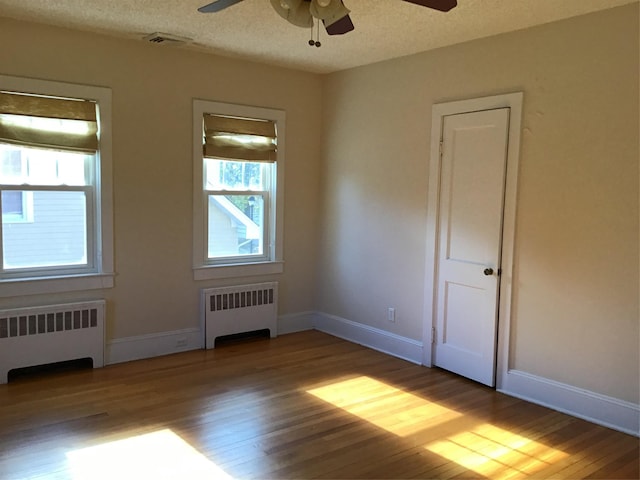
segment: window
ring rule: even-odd
[[[282,111],[194,100],[194,176],[196,184],[194,190],[194,278],[199,279],[282,272],[282,202],[284,158],[284,115]]]
[[[112,287],[112,232],[110,194],[110,141],[109,137],[110,91],[104,88],[88,87],[14,77],[0,76],[0,203],[2,214],[0,226],[0,280],[3,284],[3,296],[10,295]]]

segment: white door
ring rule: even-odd
[[[436,320],[434,342],[434,364],[441,367],[490,386],[495,386],[495,366],[501,242],[509,120],[509,108],[491,110],[444,116],[442,143],[436,293]]]

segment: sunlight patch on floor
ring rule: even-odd
[[[358,376],[305,391],[310,394],[391,433],[403,438],[427,431],[431,428],[440,425],[450,432],[443,438],[426,444],[423,448],[481,476],[497,479],[515,478],[533,474],[568,456],[568,454],[521,435],[475,419],[469,415],[454,434],[451,429],[455,424],[443,425],[464,415],[463,414],[367,376]]]
[[[369,377],[360,376],[313,389],[307,390],[309,394],[342,409],[394,434],[403,437],[410,435],[461,416],[458,412],[447,408]]]
[[[228,480],[233,478],[217,466],[171,430],[165,429],[154,432],[68,452],[66,454],[73,480],[114,480],[138,480],[148,478],[156,480],[167,479],[203,479]]]
[[[518,434],[513,433],[490,424],[485,423],[466,431],[426,445],[426,449],[480,475],[496,479],[504,479],[533,474],[568,456],[568,454]]]

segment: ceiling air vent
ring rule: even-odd
[[[183,45],[191,42],[192,39],[185,37],[181,37],[174,35],[156,32],[143,37],[143,39],[151,43],[159,44],[164,45]]]

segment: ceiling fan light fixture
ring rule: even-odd
[[[281,7],[286,10],[296,9],[302,2],[302,0],[280,0],[279,2]]]
[[[272,6],[281,17],[285,19],[290,23],[297,26],[305,28],[309,28],[313,26],[313,18],[309,10],[308,3],[302,0],[271,0]]]
[[[349,14],[350,10],[346,8],[341,0],[311,0],[310,9],[311,15],[314,17],[324,21],[325,25],[330,25],[341,19]]]

